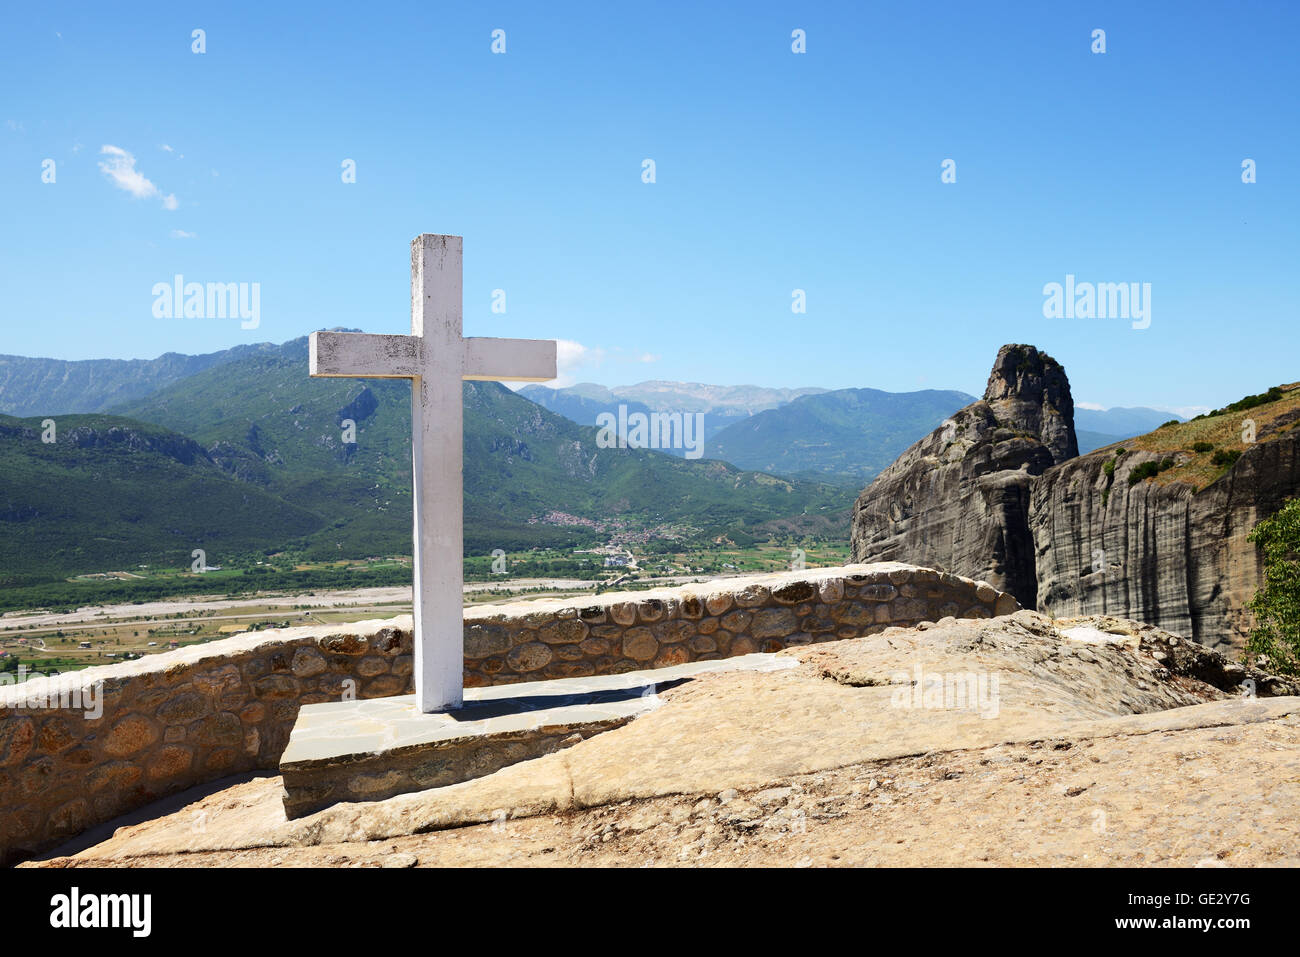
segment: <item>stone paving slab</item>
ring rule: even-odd
[[[735,658],[685,664],[639,672],[466,689],[464,707],[450,712],[424,715],[416,709],[415,695],[304,705],[280,762],[286,814],[292,819],[342,801],[372,801],[480,777],[518,762],[545,755],[596,734],[622,725],[658,707],[657,691],[684,683],[701,674],[722,671],[769,671],[796,667],[796,660],[769,654],[754,654]]]

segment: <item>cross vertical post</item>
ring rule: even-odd
[[[462,344],[462,237],[422,234],[411,243],[411,334],[422,342],[422,374],[412,382],[412,427],[414,538],[413,566],[415,653],[415,689],[419,710],[426,713],[457,708],[463,704],[463,466],[463,398],[464,348]]]

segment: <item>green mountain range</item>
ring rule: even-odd
[[[898,394],[865,388],[835,390],[796,398],[787,404],[756,414],[727,427],[706,444],[705,456],[725,459],[743,467],[792,476],[828,481],[859,488],[894,461],[907,447],[941,423],[948,415],[974,400],[963,392],[930,390]]]
[[[272,348],[247,351],[112,409],[112,416],[55,415],[57,442],[41,442],[41,418],[0,420],[0,568],[8,577],[135,568],[139,564],[187,566],[193,549],[202,547],[213,565],[234,553],[269,552],[290,547],[315,560],[410,553],[410,385],[400,381],[308,378],[306,337]],[[716,461],[677,459],[655,451],[598,448],[595,428],[578,426],[493,382],[471,382],[465,388],[465,498],[466,554],[605,541],[617,533],[698,541],[782,531],[842,535],[852,493],[823,484],[785,480]],[[355,436],[344,434],[346,419],[355,424]]]

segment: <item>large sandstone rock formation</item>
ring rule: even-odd
[[[1021,604],[1058,616],[1103,613],[1143,620],[1215,647],[1240,648],[1251,625],[1246,605],[1262,579],[1256,547],[1246,539],[1256,523],[1300,491],[1300,409],[1262,415],[1256,440],[1230,469],[1202,487],[1182,479],[1128,483],[1129,474],[1145,464],[1170,460],[1177,467],[1194,460],[1192,450],[1103,449],[1078,457],[1070,389],[1062,366],[1030,346],[1008,345],[999,351],[984,399],[963,409],[908,450],[858,497],[852,524],[853,561],[906,561],[984,580],[1014,595]]]
[[[1300,491],[1300,437],[1290,416],[1269,423],[1228,473],[1199,491],[1185,482],[1162,484],[1145,481],[1130,486],[1127,477],[1139,465],[1166,457],[1164,453],[1130,451],[1117,458],[1104,449],[1047,471],[1033,485],[1030,508],[1038,587],[1037,599],[1023,604],[1057,615],[1114,614],[1149,622],[1215,647],[1241,647],[1252,623],[1246,605],[1263,579],[1256,547],[1246,539],[1257,522],[1276,511],[1286,499]]]
[[[1035,606],[1038,590],[1029,514],[1032,481],[1050,468],[1078,455],[1069,382],[1060,363],[1030,345],[1004,345],[998,354],[983,399],[964,408],[906,451],[861,494],[853,511],[852,552],[854,562],[903,560],[981,579],[1015,596],[1026,608]]]

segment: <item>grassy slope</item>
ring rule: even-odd
[[[1112,454],[1119,448],[1169,454],[1184,453],[1188,460],[1147,480],[1163,484],[1183,481],[1199,490],[1210,485],[1229,470],[1230,465],[1213,463],[1214,450],[1244,452],[1249,446],[1243,440],[1243,424],[1246,419],[1254,420],[1257,435],[1261,438],[1276,420],[1300,412],[1300,383],[1280,386],[1283,394],[1281,399],[1238,411],[1223,411],[1186,422],[1162,427],[1144,435],[1120,441],[1099,450],[1097,454]],[[1199,442],[1209,443],[1214,449],[1195,453],[1193,446]]]
[[[77,415],[57,417],[57,443],[41,442],[41,420],[0,416],[0,580],[8,584],[41,579],[58,574],[143,565],[189,566],[192,549],[203,548],[214,565],[222,553],[250,551],[269,539],[289,540],[317,530],[321,519],[259,488],[240,483],[206,461],[189,440],[166,429],[115,416]]]
[[[221,461],[269,491],[324,518],[329,527],[311,542],[316,555],[375,554],[409,549],[409,386],[404,382],[308,378],[305,338],[286,344],[277,354],[251,357],[197,375],[119,410],[195,437]],[[592,540],[598,532],[536,522],[555,511],[611,526],[681,525],[698,534],[713,534],[731,527],[751,528],[770,520],[847,508],[852,497],[842,490],[742,471],[722,462],[688,461],[650,451],[598,449],[595,428],[581,427],[493,383],[465,384],[465,503],[467,551]],[[339,424],[345,412],[357,422],[357,445],[344,447]]]

